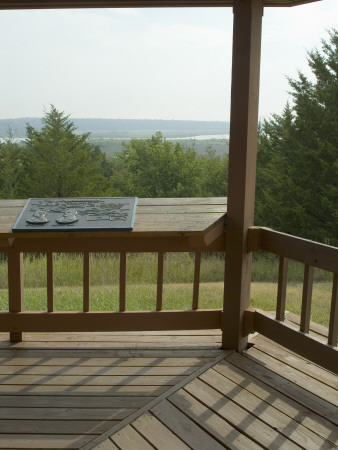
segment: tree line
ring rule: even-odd
[[[338,68],[338,30],[334,29],[329,32],[329,38],[322,41],[321,50],[314,49],[307,54],[308,64],[312,72],[309,78],[299,71],[297,79],[289,79],[291,99],[281,115],[275,115],[269,120],[264,121],[259,132],[256,204],[256,222],[292,234],[338,246]]]
[[[39,131],[27,124],[26,137],[23,145],[16,144],[11,136],[0,144],[0,198],[55,197],[98,196],[179,197],[226,196],[228,158],[217,156],[211,148],[205,155],[200,155],[192,148],[184,149],[180,143],[173,143],[164,139],[160,131],[150,139],[135,139],[123,144],[122,150],[111,157],[100,151],[100,147],[87,143],[89,133],[77,135],[74,124],[64,113],[51,106],[50,110],[43,116],[43,128]]]
[[[11,135],[0,146],[0,198],[103,196],[176,197],[227,196],[228,155],[217,156],[211,148],[204,155],[200,155],[192,148],[185,149],[180,143],[167,141],[159,131],[150,139],[135,139],[123,144],[122,151],[109,157],[97,147],[88,143],[88,134],[76,134],[76,128],[68,116],[52,107],[44,116],[42,129],[38,130],[27,124],[24,146],[16,144]],[[258,143],[258,157],[256,203],[256,223],[289,233],[338,246],[338,60],[338,33],[336,29],[329,31],[329,40],[323,40],[321,49],[308,52],[308,63],[312,72],[311,80],[300,72],[297,79],[289,79],[291,90],[291,103],[287,104],[281,115],[274,115],[260,125]]]

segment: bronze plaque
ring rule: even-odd
[[[107,197],[101,198],[31,198],[21,212],[12,228],[12,232],[33,231],[87,231],[94,230],[131,231],[133,228],[137,201],[137,197]]]

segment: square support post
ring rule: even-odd
[[[23,308],[23,254],[19,252],[11,249],[8,253],[8,284],[9,306],[9,312],[21,312]],[[10,342],[22,342],[22,332],[18,330],[10,332]]]
[[[243,331],[245,309],[249,307],[250,299],[251,267],[252,257],[247,248],[248,228],[254,224],[255,183],[256,173],[258,112],[261,36],[261,32],[263,9],[263,0],[235,0],[234,5],[233,48],[231,101],[228,196],[225,281],[222,348],[231,348],[241,352],[247,345],[247,339]]]

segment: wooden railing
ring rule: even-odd
[[[223,221],[219,221],[207,234],[196,236],[192,233],[161,236],[161,232],[150,236],[139,234],[94,234],[89,236],[85,233],[41,234],[17,237],[10,233],[6,239],[0,240],[0,251],[8,253],[8,281],[9,303],[8,311],[0,312],[0,331],[10,332],[11,341],[21,341],[23,332],[60,332],[125,331],[197,329],[222,329],[222,309],[203,310],[199,308],[199,298],[201,255],[205,252],[224,252],[226,236]],[[338,301],[338,249],[264,228],[252,227],[248,233],[248,252],[263,250],[279,255],[279,268],[276,318],[265,312],[250,308],[245,311],[243,336],[256,331],[326,368],[337,372]],[[127,284],[127,252],[153,252],[157,254],[157,285],[153,311],[128,311]],[[187,252],[195,254],[191,307],[186,310],[176,311],[163,309],[163,287],[165,256],[166,252]],[[56,311],[54,299],[54,253],[81,253],[83,257],[83,297],[81,311]],[[90,293],[90,253],[119,253],[119,303],[116,311],[92,311]],[[333,277],[331,307],[327,343],[313,336],[310,332],[310,326],[313,274],[315,267],[331,272]],[[46,302],[47,306],[45,311],[25,311],[24,306],[23,271],[23,253],[46,253],[47,274],[46,279]],[[286,303],[287,271],[289,258],[304,263],[304,277],[300,325],[296,327],[284,320]]]
[[[334,372],[338,372],[338,354],[337,350],[338,324],[338,248],[332,247],[265,228],[253,227],[248,230],[248,251],[257,251],[262,250],[279,255],[279,268],[276,313],[275,319],[265,312],[250,308],[245,312],[244,331],[246,335],[254,331],[258,332],[320,365]],[[332,291],[328,337],[326,343],[310,334],[310,324],[313,280],[314,268],[319,268],[333,273]],[[304,275],[300,323],[299,328],[285,322],[286,295],[288,264],[289,259],[304,263]]]
[[[150,238],[123,237],[119,238],[95,237],[88,238],[70,233],[62,238],[51,235],[47,238],[21,237],[8,244],[8,248],[1,247],[8,255],[8,285],[9,309],[0,313],[0,331],[10,332],[11,341],[22,341],[22,332],[53,332],[62,331],[66,332],[166,330],[193,329],[220,329],[222,309],[199,310],[199,295],[201,256],[202,252],[224,252],[225,244],[225,234],[223,233],[211,243],[202,239],[194,240],[185,236],[169,238],[154,237]],[[128,252],[157,252],[157,278],[156,297],[153,311],[127,311],[126,281]],[[194,271],[191,308],[187,310],[175,311],[163,309],[163,277],[166,252],[189,252],[194,254]],[[83,290],[82,311],[55,311],[54,298],[54,252],[79,253],[83,254]],[[99,253],[114,252],[119,254],[119,304],[118,311],[92,311],[90,293],[90,256],[92,252]],[[23,253],[37,252],[46,254],[46,299],[47,311],[24,311],[23,269],[24,262]]]

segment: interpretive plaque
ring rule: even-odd
[[[137,197],[106,197],[102,198],[31,198],[19,215],[12,229],[13,232],[32,231],[81,231],[100,230],[131,231],[133,228],[137,201]]]

